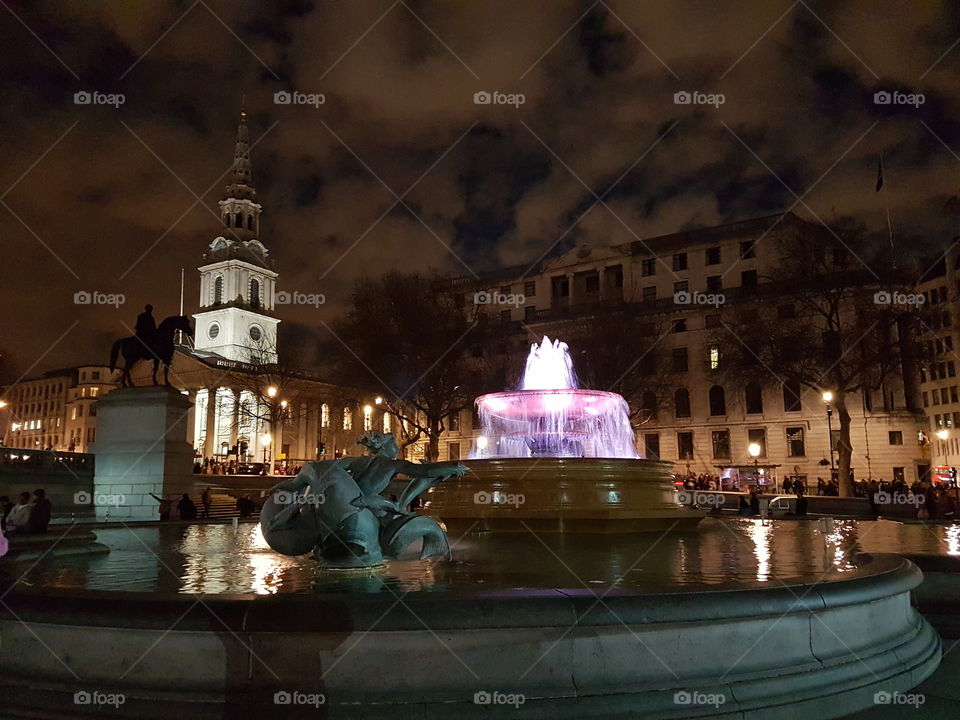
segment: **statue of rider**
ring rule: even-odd
[[[135,335],[145,347],[152,348],[157,330],[156,322],[152,314],[153,306],[147,303],[143,312],[138,315],[135,327]]]

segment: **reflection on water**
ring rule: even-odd
[[[111,549],[109,555],[47,558],[28,571],[24,583],[64,588],[142,592],[258,595],[315,592],[492,592],[514,589],[626,589],[663,590],[675,586],[746,586],[799,581],[812,582],[856,571],[852,558],[858,552],[891,552],[960,555],[960,526],[930,526],[883,521],[837,520],[832,527],[820,521],[757,520],[748,518],[706,518],[696,531],[604,536],[475,534],[452,540],[453,560],[420,562],[417,547],[382,570],[360,575],[321,571],[311,556],[287,557],[270,551],[257,524],[142,527],[97,530],[99,540]]]

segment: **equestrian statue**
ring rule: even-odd
[[[173,358],[175,334],[180,331],[192,338],[194,332],[187,316],[171,316],[166,318],[157,326],[152,314],[153,306],[147,305],[137,319],[134,336],[118,339],[112,346],[110,357],[110,368],[112,372],[117,366],[118,355],[122,355],[124,362],[121,378],[122,387],[134,386],[130,374],[133,366],[141,360],[153,361],[153,384],[158,385],[157,374],[160,361],[164,366],[164,384],[169,386],[169,369]]]

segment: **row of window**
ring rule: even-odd
[[[757,383],[749,383],[744,389],[744,406],[746,414],[760,414],[764,412],[763,394],[761,385]],[[798,412],[802,409],[800,396],[801,388],[799,383],[791,381],[782,384],[783,412]],[[723,416],[727,414],[726,391],[722,386],[714,385],[708,391],[709,416]],[[675,415],[678,419],[691,417],[690,392],[685,388],[678,388],[674,393],[673,403]],[[642,397],[642,407],[652,417],[656,417],[658,404],[656,394],[648,390]]]
[[[735,457],[731,443],[731,431],[728,429],[710,430],[711,457],[715,459],[729,460]],[[805,428],[801,426],[784,428],[787,456],[799,458],[806,456],[805,437]],[[676,433],[678,460],[694,460],[694,431],[681,431]],[[666,459],[661,452],[660,441],[661,433],[645,433],[643,439],[645,457],[649,459]],[[750,444],[757,444],[760,448],[760,457],[767,457],[766,428],[749,428],[747,432],[745,451]]]
[[[949,361],[933,363],[927,368],[921,368],[920,374],[921,376],[921,382],[927,382],[928,378],[931,380],[937,380],[956,376],[956,366],[953,360]]]
[[[254,230],[254,217],[252,214],[244,216],[243,214],[238,212],[232,215],[229,212],[224,215],[223,221],[226,227],[245,228],[252,231]]]
[[[955,385],[948,388],[934,389],[929,393],[930,404],[934,406],[942,404],[955,403],[960,402],[960,395],[958,395],[958,386]],[[928,407],[928,392],[922,393],[924,407]]]
[[[714,246],[705,249],[705,265],[709,266],[722,264],[722,247]],[[656,274],[657,263],[666,263],[660,258],[648,258],[641,261],[641,276],[652,276]],[[688,270],[688,252],[681,252],[673,255],[671,266],[673,272]],[[740,246],[740,260],[756,258],[756,241],[741,241]]]
[[[248,302],[251,307],[255,308],[259,308],[263,306],[261,284],[257,278],[251,278],[249,282],[248,293]],[[224,280],[222,275],[218,275],[214,278],[212,305],[218,305],[224,303],[223,294]]]

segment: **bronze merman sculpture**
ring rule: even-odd
[[[328,567],[359,568],[381,565],[384,557],[395,558],[415,540],[423,538],[421,559],[449,555],[449,546],[443,529],[431,518],[410,511],[409,504],[431,486],[452,476],[463,477],[468,467],[456,462],[416,463],[395,459],[398,448],[393,434],[367,432],[357,442],[372,451],[370,455],[307,463],[296,477],[283,481],[272,488],[260,514],[263,536],[272,549],[283,554],[300,555],[314,551],[318,560]],[[409,482],[395,502],[380,495],[397,475],[409,477]]]

